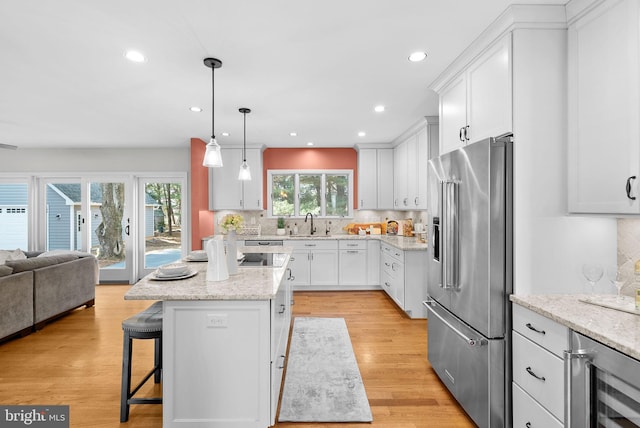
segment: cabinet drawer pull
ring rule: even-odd
[[[636,198],[635,196],[631,196],[631,191],[632,187],[631,180],[635,180],[636,178],[635,174],[634,176],[629,177],[626,182],[626,192],[628,199],[632,200],[636,200]]]
[[[540,334],[544,335],[547,333],[543,330],[539,330],[532,326],[531,323],[527,323],[526,326],[529,329],[535,332]]]
[[[463,135],[463,131],[465,127],[461,127],[459,130],[459,140],[462,142],[464,142]]]
[[[537,379],[543,382],[547,381],[546,380],[544,376],[539,376],[530,368],[532,367],[526,367],[526,371],[532,376]]]
[[[529,422],[528,421],[525,425],[526,428],[531,428],[531,423]]]
[[[284,369],[286,358],[286,356],[284,355],[280,355],[280,356],[282,359],[282,365],[278,366],[278,369]]]
[[[389,288],[391,285],[391,284],[385,281],[384,284],[385,286]]]
[[[284,314],[286,310],[286,306],[285,304],[281,304],[281,310],[277,313],[282,314]]]

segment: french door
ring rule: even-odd
[[[188,246],[187,221],[188,200],[186,196],[186,173],[173,176],[150,176],[130,175],[67,177],[40,177],[38,189],[37,242],[31,247],[49,251],[57,250],[90,252],[97,257],[100,269],[100,283],[133,283],[161,265],[181,260]],[[13,187],[6,186],[2,194],[9,194]]]
[[[149,176],[147,177],[138,177],[137,191],[138,225],[137,243],[138,279],[154,271],[159,266],[181,260],[186,254],[188,238],[186,225],[188,203],[186,189],[186,177],[182,176],[172,177]]]
[[[133,213],[131,208],[133,204],[133,179],[129,176],[112,177],[46,178],[42,180],[40,201],[45,212],[41,219],[41,233],[38,248],[43,248],[48,251],[59,250],[73,250],[92,253],[97,257],[100,269],[100,282],[129,282],[133,276],[134,261],[133,257]]]

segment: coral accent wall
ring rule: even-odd
[[[202,249],[201,237],[213,235],[214,231],[214,213],[209,210],[208,193],[208,168],[201,165],[204,156],[206,143],[202,140],[198,138],[191,138],[191,145],[190,155],[191,165],[191,186],[190,190],[191,210],[191,250],[197,250]]]
[[[263,155],[263,199],[266,210],[267,192],[267,170],[272,169],[352,169],[354,173],[354,210],[357,206],[358,196],[357,191],[358,187],[357,154],[356,150],[352,148],[269,148],[264,150]]]

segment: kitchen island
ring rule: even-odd
[[[237,274],[224,281],[206,282],[207,262],[188,263],[195,275],[189,278],[169,281],[158,280],[151,274],[140,280],[125,295],[125,300],[164,300],[163,333],[163,427],[192,426],[218,428],[227,427],[250,428],[264,428],[274,424],[285,362],[291,317],[291,288],[286,277],[291,251],[290,247],[257,248],[238,247],[242,253],[272,253],[283,261],[279,267],[240,267]]]

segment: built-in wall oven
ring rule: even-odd
[[[570,428],[601,427],[618,427],[625,428],[640,427],[640,362],[624,354],[590,338],[572,331],[570,335],[571,349],[565,352],[565,388],[566,394],[565,427]]]

